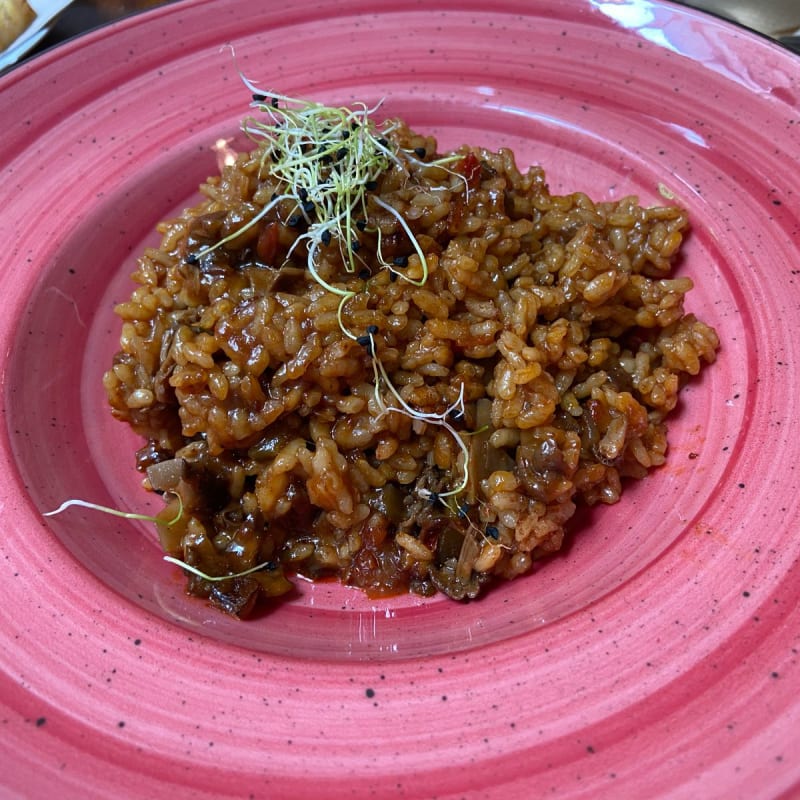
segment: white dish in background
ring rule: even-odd
[[[71,4],[72,0],[29,0],[29,5],[35,13],[36,17],[30,26],[24,30],[10,46],[0,54],[0,71],[14,64],[27,53],[35,47],[47,33],[57,17],[63,10]]]

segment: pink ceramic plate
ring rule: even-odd
[[[799,60],[772,43],[690,9],[646,0],[480,0],[340,0],[252,3],[245,0],[208,0],[167,6],[89,35],[29,63],[0,79],[2,205],[2,475],[0,479],[0,780],[3,797],[281,798],[790,797],[800,790],[798,510],[800,262],[796,185],[800,158]],[[689,208],[694,227],[681,270],[697,279],[690,306],[719,329],[723,344],[718,364],[687,389],[672,429],[670,463],[611,507],[587,512],[568,552],[474,604],[404,598],[373,602],[342,587],[301,585],[296,597],[253,622],[234,622],[185,597],[178,571],[163,562],[150,527],[77,510],[46,520],[41,514],[72,496],[142,512],[154,506],[133,469],[134,439],[107,413],[100,382],[119,333],[110,308],[130,290],[127,275],[156,222],[190,202],[200,181],[215,170],[214,142],[233,137],[249,100],[226,44],[234,43],[239,68],[264,87],[334,103],[385,100],[385,112],[437,133],[445,147],[465,142],[515,148],[521,162],[546,164],[553,191],[587,190],[600,199],[635,193],[650,203],[667,189]]]

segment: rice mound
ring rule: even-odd
[[[714,360],[719,343],[715,330],[683,310],[691,279],[670,276],[688,226],[687,212],[676,206],[641,207],[635,197],[596,203],[585,194],[551,195],[540,166],[521,173],[510,151],[463,147],[449,167],[433,166],[438,144],[401,126],[390,136],[403,152],[426,153],[383,172],[358,229],[359,273],[347,273],[338,243],[320,250],[317,271],[327,282],[357,292],[337,317],[340,297],[326,290],[307,269],[305,245],[290,249],[305,225],[283,204],[225,245],[199,258],[204,248],[242,229],[279,189],[276,179],[262,168],[265,143],[202,185],[203,202],[160,226],[162,244],[143,253],[133,277],[138,286],[116,310],[123,321],[120,348],[103,382],[114,414],[147,440],[135,459],[149,489],[165,493],[164,521],[174,517],[179,494],[183,510],[177,523],[158,526],[165,551],[210,576],[236,576],[212,581],[187,572],[187,591],[240,618],[252,612],[260,599],[290,593],[291,577],[334,578],[378,596],[410,591],[428,596],[440,591],[456,599],[473,598],[488,584],[528,573],[535,560],[559,550],[577,504],[616,503],[627,478],[639,479],[666,461],[666,420],[686,379]],[[406,233],[373,195],[400,212],[427,258],[428,278],[419,286],[378,265],[376,247],[411,278],[420,281],[423,267]],[[406,414],[376,376],[377,359],[408,406],[428,415],[445,413],[449,428]],[[344,334],[340,320],[350,331],[374,331],[367,347]],[[466,476],[463,492],[447,495]]]

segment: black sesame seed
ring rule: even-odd
[[[365,267],[360,270],[358,277],[363,280],[367,280],[371,277],[371,273],[369,269]]]
[[[390,282],[396,282],[397,278],[397,273],[393,272],[389,272],[389,278]]]
[[[263,568],[268,571],[273,571],[278,567],[275,563],[271,561],[267,561],[266,563],[265,561]]]
[[[271,106],[274,108],[278,108],[278,102],[279,102],[277,97],[273,97],[271,100]]]
[[[425,157],[427,153],[426,148],[422,147],[418,147],[414,149],[414,153],[421,159],[425,158]]]
[[[289,217],[286,222],[287,227],[293,228],[298,226],[303,218],[299,215],[295,214]]]
[[[323,245],[327,246],[330,244],[332,237],[331,231],[326,229],[322,233],[320,237]]]
[[[368,334],[377,334],[379,331],[378,325],[372,324],[366,328]]]
[[[348,150],[346,147],[340,147],[336,152],[336,159],[339,160],[343,159],[347,154]]]
[[[458,515],[463,518],[467,518],[469,510],[469,506],[465,501],[459,508]]]
[[[365,182],[365,188],[369,191],[374,191],[377,187],[377,181],[373,180],[368,180],[370,181]]]
[[[255,93],[252,96],[253,101],[258,102],[262,102],[266,100],[267,96],[263,94],[259,94]]]
[[[486,531],[485,530],[487,536],[495,540],[499,540],[499,532],[496,526],[487,526]]]
[[[355,253],[359,251],[361,246],[359,241],[357,240],[353,240],[350,247],[352,252]]]
[[[315,208],[314,202],[310,200],[306,200],[302,205],[302,208],[305,213],[311,213]]]
[[[408,256],[398,256],[393,258],[393,262],[394,266],[401,267],[408,267]]]
[[[342,131],[341,137],[343,140],[347,140],[350,136],[351,135],[349,130],[346,129]]]
[[[389,143],[387,139],[382,137],[377,140],[379,145],[383,147],[387,147]]]
[[[297,195],[301,202],[307,200],[308,194],[306,187],[300,187],[297,192]]]
[[[360,219],[356,221],[356,226],[358,230],[363,232],[366,229],[367,225],[366,220],[362,219]]]
[[[430,492],[429,497],[429,502],[433,505],[434,505],[438,502],[439,498],[439,493],[437,492]]]
[[[186,263],[191,265],[195,265],[199,264],[200,260],[196,254],[192,253],[187,255],[185,259]]]
[[[372,337],[369,335],[364,335],[357,337],[357,343],[366,349],[369,355],[374,356],[375,354],[374,343]]]
[[[460,409],[452,409],[449,414],[450,419],[454,421],[458,421],[464,418],[464,412]]]

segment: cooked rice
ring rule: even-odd
[[[643,477],[666,460],[666,416],[675,408],[682,382],[715,358],[718,340],[714,330],[683,310],[691,279],[669,276],[687,228],[687,212],[675,206],[642,208],[635,197],[598,204],[582,193],[552,196],[539,166],[520,173],[511,152],[465,147],[450,168],[409,163],[385,171],[374,193],[402,214],[427,257],[430,275],[420,287],[377,266],[375,229],[380,227],[383,257],[398,259],[410,277],[422,277],[420,261],[395,218],[372,200],[358,255],[367,271],[357,276],[345,271],[336,243],[323,250],[319,271],[326,280],[359,292],[345,307],[343,321],[351,331],[375,330],[374,352],[408,406],[439,415],[464,397],[464,413],[448,417],[469,451],[467,487],[458,497],[437,499],[458,485],[465,470],[458,443],[448,429],[394,410],[381,413],[370,350],[344,335],[336,314],[340,298],[326,290],[308,272],[304,245],[285,256],[302,229],[287,226],[288,204],[192,265],[192,255],[243,227],[278,189],[275,179],[259,173],[263,147],[244,155],[202,186],[203,203],[159,227],[163,243],[141,255],[134,278],[139,285],[117,311],[123,321],[121,348],[104,380],[114,414],[148,440],[136,459],[151,488],[180,494],[184,511],[177,525],[160,525],[164,550],[209,575],[225,576],[266,564],[249,575],[213,582],[188,573],[188,591],[239,617],[251,612],[260,597],[286,594],[294,573],[314,579],[333,577],[376,596],[409,591],[472,599],[488,582],[515,578],[561,546],[577,504],[615,503],[626,479]],[[425,148],[427,163],[436,158],[436,141],[401,127],[392,136],[402,150]],[[384,406],[397,407],[397,401],[380,385]]]

